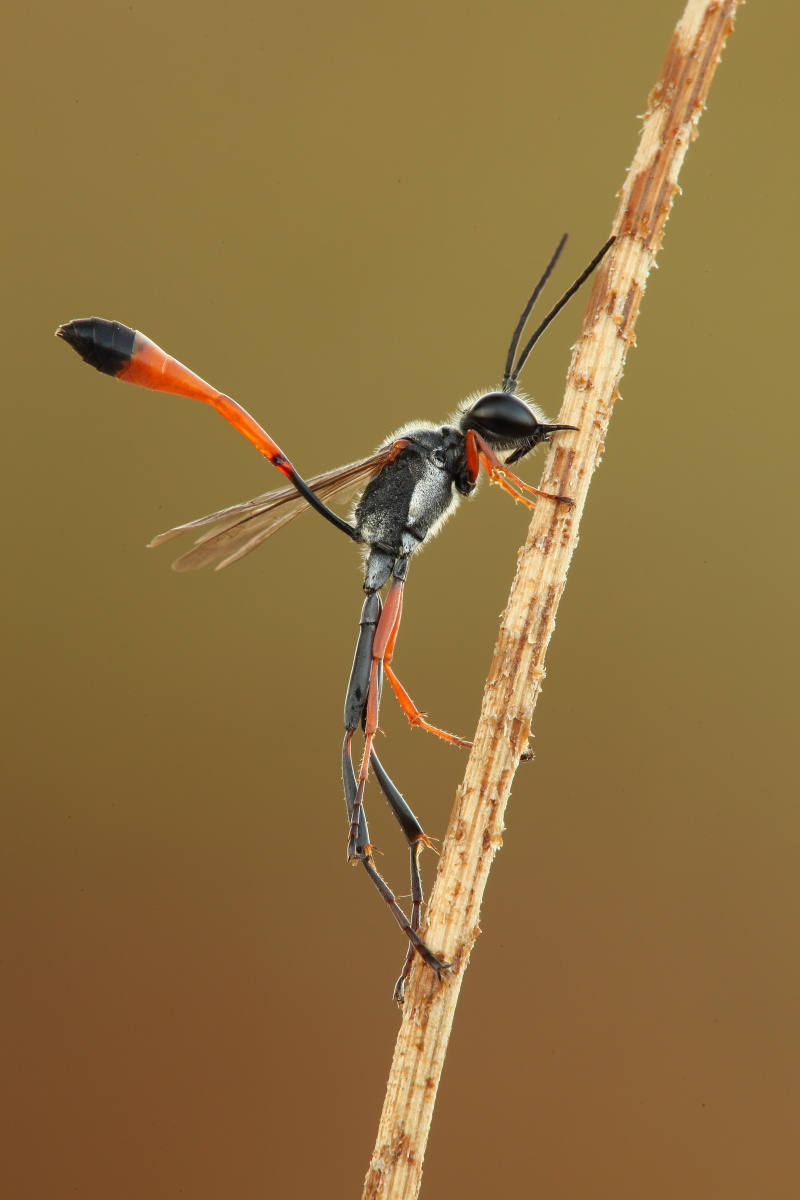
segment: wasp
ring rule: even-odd
[[[370,456],[306,481],[260,424],[234,400],[211,386],[141,333],[118,322],[95,317],[71,320],[56,331],[90,366],[121,381],[210,403],[286,477],[288,485],[174,528],[152,539],[156,547],[182,534],[210,527],[172,566],[182,572],[215,563],[218,570],[239,560],[305,511],[313,509],[364,550],[365,561],[360,629],[345,699],[342,769],[348,824],[347,858],[365,869],[408,939],[407,954],[393,996],[402,1003],[405,982],[416,954],[439,976],[451,965],[435,955],[419,934],[423,895],[418,857],[431,840],[380,762],[374,746],[383,683],[388,681],[412,727],[421,728],[452,744],[468,748],[472,743],[430,724],[397,677],[392,664],[401,619],[405,584],[412,556],[436,534],[461,501],[474,493],[482,470],[514,498],[533,507],[532,495],[557,504],[571,505],[570,497],[546,493],[530,486],[508,469],[554,435],[576,427],[548,423],[536,403],[517,390],[520,371],[541,335],[601,261],[615,240],[611,237],[517,352],[532,310],[556,264],[566,240],[564,235],[522,312],[509,346],[501,388],[466,400],[445,425],[416,421],[403,426]],[[408,917],[375,865],[364,808],[364,796],[370,768],[400,826],[410,851],[411,909]],[[360,493],[349,521],[328,506]],[[352,740],[360,726],[365,740],[357,774],[352,761]]]

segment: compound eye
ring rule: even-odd
[[[513,439],[520,439],[532,436],[539,427],[539,422],[530,408],[521,398],[506,392],[493,392],[481,396],[467,413],[469,424],[475,423],[495,436]]]

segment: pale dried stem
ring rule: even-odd
[[[575,434],[560,434],[549,451],[541,487],[575,498],[573,509],[542,500],[535,511],[502,622],[487,685],[474,747],[447,832],[424,934],[433,951],[455,965],[438,980],[428,968],[417,965],[411,975],[377,1140],[363,1194],[364,1200],[413,1200],[418,1195],[429,1128],[460,987],[479,928],[480,907],[491,864],[502,841],[505,808],[520,754],[526,747],[532,715],[544,674],[544,660],[574,547],[591,477],[598,464],[645,284],[659,248],[686,150],[694,137],[712,78],[740,0],[688,0],[657,82],[650,96],[639,145],[622,191],[612,231],[619,237],[597,275],[571,362],[559,422],[579,427]]]

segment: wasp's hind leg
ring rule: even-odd
[[[424,846],[431,846],[430,840],[424,832],[418,820],[395,785],[386,772],[373,749],[371,757],[372,768],[379,785],[392,811],[400,825],[409,847],[410,855],[411,918],[410,923],[412,931],[419,932],[423,894],[419,863],[419,856]],[[393,999],[399,1003],[403,1003],[405,981],[410,971],[414,959],[415,945],[411,941],[402,970],[394,988]],[[437,972],[449,965],[440,962]]]
[[[431,951],[418,934],[422,897],[421,883],[417,859],[422,846],[430,843],[417,819],[382,767],[372,747],[377,721],[382,675],[382,653],[396,617],[397,589],[402,589],[402,581],[394,579],[390,590],[386,609],[382,610],[379,596],[373,592],[366,597],[361,615],[361,627],[345,702],[345,734],[342,753],[342,766],[346,805],[349,819],[348,858],[352,861],[360,861],[409,940],[409,950],[402,974],[395,987],[395,998],[401,1001],[404,982],[415,952],[438,974],[448,966]],[[375,867],[363,805],[363,794],[370,762],[383,792],[405,836],[411,850],[411,877],[412,917],[409,921],[388,885]],[[360,724],[364,727],[365,744],[359,777],[355,775],[351,755],[352,736]]]
[[[350,861],[368,856],[371,850],[366,831],[366,824],[363,813],[363,795],[366,776],[363,761],[360,777],[356,780],[351,757],[351,746],[353,735],[358,727],[363,724],[371,686],[375,676],[375,685],[380,691],[380,676],[373,668],[373,649],[376,629],[382,613],[380,596],[373,591],[367,595],[362,608],[359,634],[344,705],[344,718],[345,734],[342,756],[342,767],[349,826],[347,854]],[[372,739],[368,739],[367,760]]]

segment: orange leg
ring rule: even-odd
[[[575,502],[565,495],[546,493],[527,484],[507,468],[483,438],[471,429],[466,436],[466,448],[469,477],[472,482],[476,481],[481,465],[486,470],[491,482],[497,483],[509,494],[529,507],[535,507],[535,503],[519,493],[516,489],[521,489],[541,497],[572,506]]]
[[[394,623],[389,636],[383,661],[383,667],[387,678],[412,728],[418,727],[437,736],[453,745],[468,748],[474,744],[470,741],[453,735],[430,724],[424,719],[427,714],[418,709],[392,669],[391,664],[402,615],[403,592],[401,587]]]
[[[424,719],[427,714],[419,711],[387,661],[384,661],[384,668],[386,676],[412,728],[418,727],[458,747],[471,748],[474,742],[459,737],[432,725]]]

